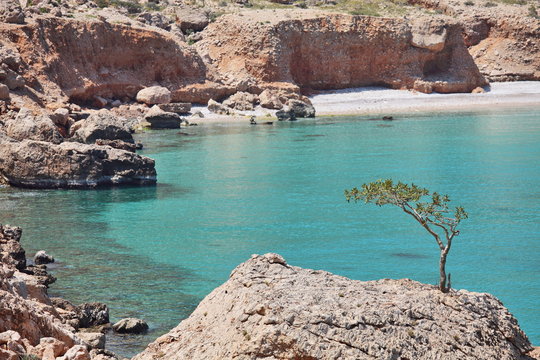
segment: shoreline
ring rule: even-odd
[[[408,90],[397,90],[380,87],[364,87],[324,91],[309,97],[316,111],[316,117],[331,116],[370,116],[435,112],[471,111],[477,110],[498,109],[540,106],[540,81],[522,81],[518,82],[495,82],[485,87],[485,93],[458,93],[444,94],[438,93],[426,94]],[[245,111],[235,115],[220,115],[209,112],[206,106],[194,106],[192,112],[200,111],[204,114],[205,118],[190,118],[189,121],[200,125],[209,124],[234,124],[248,122],[251,115],[256,117],[258,121],[278,121],[275,116],[276,110],[264,109],[259,106],[253,111]]]

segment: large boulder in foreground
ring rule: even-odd
[[[73,140],[88,144],[94,144],[98,140],[121,140],[128,143],[134,143],[134,140],[130,130],[121,119],[118,118],[108,111],[101,110],[99,112],[92,114],[86,119],[77,122],[69,129]]]
[[[277,254],[267,254],[263,256],[256,255],[235,269],[227,282],[210,293],[199,305],[192,315],[167,334],[159,338],[133,360],[162,359],[424,359],[529,359],[524,354],[532,348],[527,338],[506,308],[492,295],[461,290],[443,294],[435,286],[422,284],[408,279],[360,282],[325,272],[290,266]]]
[[[120,150],[107,146],[89,145],[72,142],[65,142],[57,145],[41,141],[25,140],[21,142],[9,141],[4,136],[4,140],[0,139],[0,176],[8,183],[13,186],[32,188],[83,188],[129,184],[152,184],[156,182],[156,174],[154,160],[128,151]]]

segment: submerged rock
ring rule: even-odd
[[[188,319],[184,320],[173,330],[157,339],[142,353],[136,356],[134,360],[170,359],[421,359],[527,359],[525,354],[533,348],[515,319],[493,295],[462,290],[442,293],[435,286],[422,284],[408,279],[361,282],[352,280],[323,271],[304,269],[288,265],[282,257],[276,254],[267,254],[262,256],[256,255],[233,270],[229,280],[206,297]]]
[[[34,188],[87,188],[127,184],[152,184],[156,182],[155,160],[126,151],[114,149],[106,146],[88,145],[71,142],[65,142],[58,145],[40,141],[25,140],[21,142],[2,140],[0,144],[0,176],[12,186]]]
[[[33,260],[35,265],[39,265],[51,263],[54,263],[55,259],[51,256],[47,254],[44,250],[41,250],[37,252],[36,253]]]
[[[134,318],[126,318],[116,322],[113,326],[113,331],[120,333],[125,333],[138,334],[145,333],[148,329],[148,324],[144,321],[140,319]]]

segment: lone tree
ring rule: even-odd
[[[450,288],[450,276],[446,276],[445,266],[448,253],[451,247],[453,238],[459,234],[457,227],[462,220],[469,216],[461,206],[456,207],[452,212],[447,205],[451,201],[447,195],[441,195],[435,192],[431,193],[426,189],[413,184],[409,185],[399,182],[395,185],[391,179],[386,180],[378,180],[374,182],[362,185],[361,190],[354,188],[350,190],[345,190],[345,196],[348,202],[362,200],[368,203],[372,202],[379,206],[390,204],[400,207],[403,211],[411,216],[430,234],[435,238],[440,250],[439,270],[440,274],[439,288],[443,292],[447,292]],[[420,202],[421,198],[431,196],[431,201],[425,202]]]

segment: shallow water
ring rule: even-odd
[[[408,278],[435,284],[437,280],[438,249],[432,238],[397,208],[346,203],[342,190],[384,177],[415,183],[450,195],[456,205],[462,204],[471,217],[463,223],[446,265],[454,287],[495,294],[511,310],[533,343],[540,346],[540,313],[538,309],[540,293],[540,186],[540,111],[522,110],[501,112],[407,115],[390,122],[354,117],[324,118],[263,126],[239,124],[192,127],[186,129],[149,132],[138,137],[146,146],[142,153],[156,159],[159,183],[156,187],[77,191],[59,190],[47,191],[0,189],[0,222],[23,226],[23,244],[29,254],[43,248],[59,260],[54,272],[58,279],[49,292],[77,302],[100,301],[109,304],[113,321],[130,315],[148,320],[151,330],[146,336],[132,337],[108,336],[109,348],[125,356],[133,355],[155,338],[175,326],[192,311],[204,296],[227,279],[231,269],[254,253],[278,252],[292,265],[326,270],[355,279]]]

